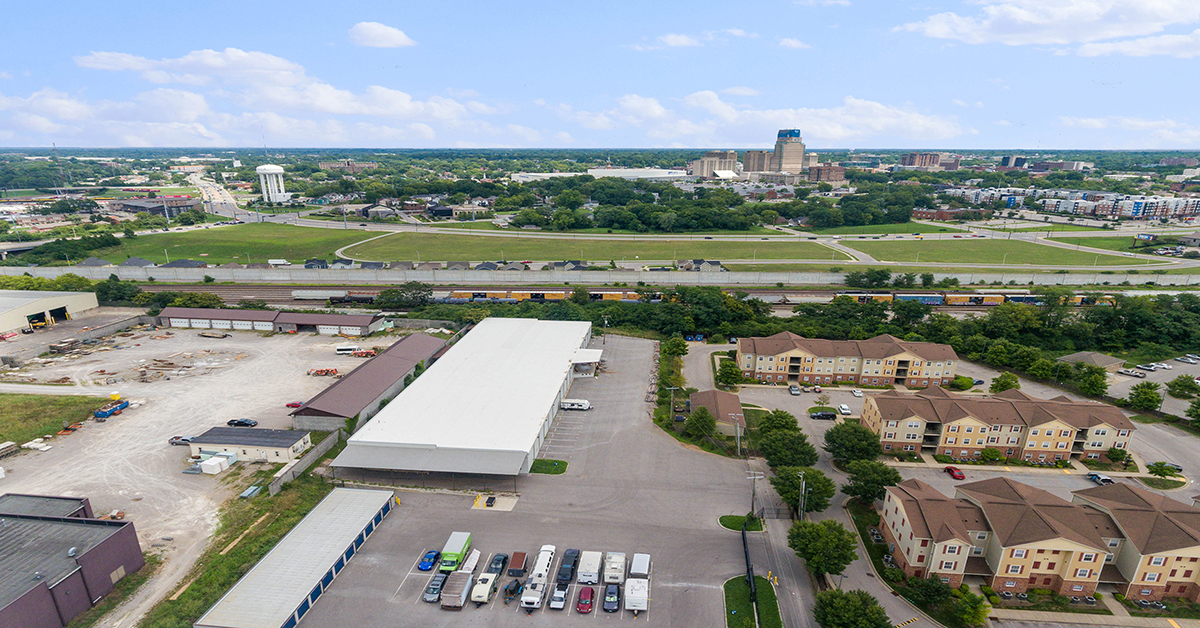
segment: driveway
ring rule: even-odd
[[[712,353],[725,352],[738,348],[736,344],[730,343],[723,345],[692,342],[688,344],[688,354],[683,357],[683,375],[687,383],[686,387],[694,387],[702,391],[714,388],[713,372],[711,366],[711,357]]]

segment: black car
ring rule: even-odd
[[[614,584],[606,585],[602,608],[606,612],[612,613],[619,611],[620,597],[620,589],[618,585]]]
[[[810,418],[814,420],[836,420],[837,414],[833,412],[815,412],[810,414]]]
[[[256,427],[258,423],[256,420],[241,418],[243,419],[233,419],[227,422],[227,425],[233,427]]]
[[[509,558],[507,554],[501,553],[496,553],[486,571],[486,573],[491,573],[498,574],[503,573],[508,562]]]
[[[977,385],[976,386],[985,384],[985,381],[981,379],[974,379],[973,381],[973,385]]]

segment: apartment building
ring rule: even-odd
[[[1136,427],[1121,411],[1112,406],[1095,402],[1075,401],[1063,396],[1052,399],[1040,399],[1014,389],[988,397],[958,395],[936,386],[911,394],[889,391],[866,397],[862,414],[862,424],[878,434],[885,452],[924,452],[960,458],[979,458],[984,448],[997,448],[1005,457],[1037,462],[1050,462],[1067,459],[1105,460],[1109,448],[1126,449]]]
[[[745,377],[767,382],[783,382],[819,384],[837,381],[868,385],[898,385],[921,387],[948,384],[954,378],[958,359],[953,349],[948,345],[920,342],[908,342],[887,334],[866,340],[849,340],[841,341],[806,338],[790,332],[782,332],[768,337],[745,338],[739,339],[737,361]]]
[[[746,150],[743,160],[743,172],[764,172],[772,170],[772,165],[773,153],[769,151],[759,150]]]
[[[736,151],[708,151],[699,159],[689,162],[689,169],[693,175],[711,179],[716,171],[736,171],[738,160]]]
[[[1114,521],[1121,535],[1109,540],[1110,563],[1115,566],[1124,582],[1122,593],[1130,599],[1158,600],[1164,597],[1184,598],[1195,603],[1200,602],[1200,509],[1127,483],[1118,483],[1074,492],[1072,501],[1104,513]]]
[[[1018,593],[1034,588],[1047,588],[1061,595],[1090,596],[1101,582],[1109,582],[1116,572],[1104,568],[1111,555],[1109,543],[1122,541],[1121,533],[1111,517],[1100,510],[1069,502],[1040,489],[1003,477],[958,486],[954,498],[948,498],[920,480],[910,479],[886,490],[880,527],[898,566],[911,576],[939,578],[955,587],[967,576],[982,576],[995,591]]]
[[[822,166],[818,165],[808,167],[808,180],[812,182],[842,182],[846,181],[845,168],[837,165],[826,165]]]
[[[901,155],[900,162],[902,166],[923,168],[921,167],[935,167],[940,165],[941,155],[938,153],[922,153],[914,152]]]

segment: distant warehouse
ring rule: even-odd
[[[225,329],[288,332],[314,332],[324,335],[335,335],[342,334],[354,336],[367,335],[379,330],[383,324],[383,314],[349,314],[302,313],[267,310],[167,307],[162,310],[158,316],[159,325],[177,328]]]
[[[52,325],[69,319],[79,313],[99,307],[95,292],[66,292],[46,291],[0,290],[0,333],[12,331],[33,326]]]
[[[407,376],[414,375],[416,367],[423,362],[428,368],[436,354],[444,348],[448,341],[421,333],[415,333],[402,338],[380,354],[359,366],[291,413],[296,428],[326,431],[346,427],[346,419],[356,418],[360,424],[373,416],[385,400],[395,396],[405,385],[404,381]]]
[[[552,420],[575,375],[577,361],[595,360],[595,356],[579,357],[591,336],[591,323],[524,319],[487,318],[455,344],[432,366],[350,438],[344,451],[331,463],[336,469],[511,476],[528,472],[541,447]]]

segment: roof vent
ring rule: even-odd
[[[36,582],[36,580],[40,580],[44,578],[44,575],[39,572],[35,572],[33,578]]]
[[[72,547],[68,550],[67,555],[69,557],[75,557],[78,551],[78,547]]]

